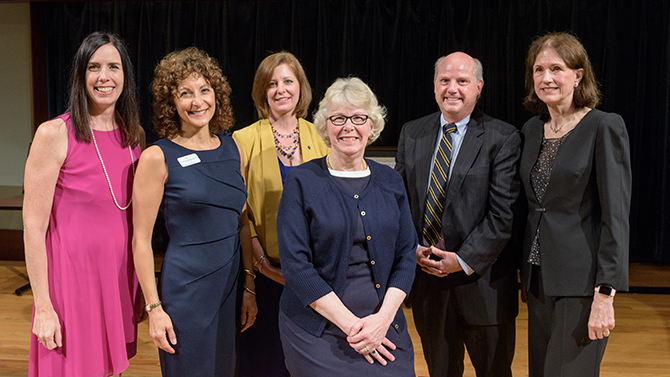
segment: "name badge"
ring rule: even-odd
[[[178,161],[182,167],[187,167],[201,162],[201,161],[197,155],[197,154],[193,153],[188,155],[187,155],[177,158]]]

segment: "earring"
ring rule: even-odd
[[[577,88],[579,84],[579,82],[575,82],[574,87]]]

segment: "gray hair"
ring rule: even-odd
[[[377,139],[384,128],[387,111],[385,107],[379,104],[377,98],[368,85],[358,78],[354,77],[336,79],[326,92],[313,116],[315,128],[328,147],[332,147],[330,141],[327,137],[327,116],[328,108],[332,108],[351,105],[368,110],[369,121],[371,122],[372,133],[368,140],[368,145]]]

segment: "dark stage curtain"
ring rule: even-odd
[[[152,132],[149,85],[155,64],[171,50],[196,45],[218,59],[232,86],[237,129],[256,121],[256,113],[250,96],[255,68],[267,54],[285,49],[295,54],[302,62],[314,91],[313,109],[331,82],[337,77],[355,75],[368,83],[389,111],[388,124],[376,146],[396,146],[402,123],[438,110],[433,95],[433,64],[438,57],[462,49],[483,62],[485,83],[480,104],[485,112],[521,127],[530,116],[522,107],[525,55],[532,38],[547,31],[571,30],[581,39],[589,53],[604,94],[602,110],[621,114],[626,122],[631,140],[634,181],[631,220],[631,260],[670,262],[670,131],[670,3],[662,0],[646,1],[593,0],[589,1],[508,0],[373,1],[353,0],[308,0],[298,1],[103,2],[65,2],[31,3],[31,9],[45,18],[48,79],[49,117],[64,112],[70,63],[78,44],[93,30],[113,30],[127,41],[136,68],[141,104],[141,119],[150,143],[157,138]]]

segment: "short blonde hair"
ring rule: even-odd
[[[368,110],[369,121],[372,122],[372,133],[368,140],[368,145],[374,142],[379,136],[384,128],[387,111],[385,107],[379,104],[375,94],[371,90],[368,85],[358,78],[354,77],[336,79],[326,92],[323,99],[320,101],[318,110],[314,114],[314,124],[317,131],[324,141],[327,146],[331,147],[330,141],[326,136],[328,108],[332,108],[348,106],[354,106]]]
[[[283,51],[267,56],[260,64],[256,72],[252,88],[252,96],[260,119],[268,119],[270,110],[267,97],[267,90],[273,75],[274,69],[282,64],[286,64],[291,70],[296,77],[300,86],[300,96],[299,101],[294,110],[294,114],[299,118],[306,118],[312,98],[312,90],[302,66],[296,57],[288,51]]]

